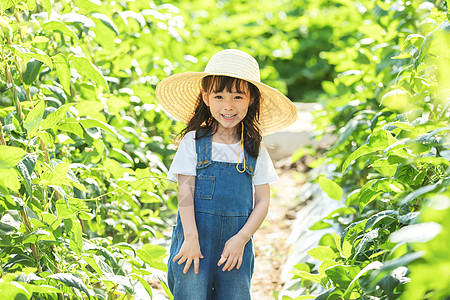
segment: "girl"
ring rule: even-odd
[[[215,54],[208,63],[204,72],[189,72],[170,76],[159,83],[156,90],[158,100],[167,112],[188,125],[179,135],[180,144],[168,174],[168,180],[178,181],[178,205],[177,224],[173,229],[168,268],[168,284],[175,300],[225,299],[229,300],[250,299],[250,285],[254,261],[252,237],[267,215],[270,197],[269,183],[279,180],[266,149],[261,144],[262,135],[274,132],[293,123],[297,117],[296,108],[289,99],[276,90],[260,82],[259,67],[255,59],[246,53],[238,50],[228,49]]]

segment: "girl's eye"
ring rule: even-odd
[[[222,99],[222,96],[218,95],[214,96],[215,99]]]

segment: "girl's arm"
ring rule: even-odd
[[[194,207],[195,176],[182,175],[178,174],[178,207],[184,234],[184,241],[180,250],[177,255],[173,259],[174,262],[180,258],[178,264],[186,263],[183,273],[187,273],[193,260],[194,264],[194,270],[197,275],[199,271],[199,259],[203,257],[200,248],[197,228],[195,220]]]
[[[263,222],[268,212],[270,200],[270,183],[260,185],[255,185],[255,206],[247,221],[240,231],[226,242],[225,246],[218,264],[218,267],[226,261],[226,263],[222,270],[226,270],[230,271],[235,266],[239,269],[241,265],[244,248],[247,243]]]

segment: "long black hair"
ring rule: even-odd
[[[250,104],[246,115],[242,121],[244,125],[244,147],[248,154],[256,158],[258,155],[262,138],[261,130],[259,128],[259,120],[260,104],[262,96],[258,88],[253,84],[247,81],[237,78],[220,75],[208,75],[201,80],[202,90],[209,94],[211,92],[217,93],[225,90],[232,91],[234,87],[238,93],[250,93]],[[212,116],[209,108],[202,99],[202,94],[200,93],[197,98],[197,105],[193,116],[190,120],[187,125],[175,138],[174,143],[177,145],[185,135],[187,133],[193,130],[196,130],[196,140],[203,137],[207,134],[212,135],[216,133],[218,122]],[[242,129],[242,125],[239,123],[237,130],[238,137],[241,137]]]

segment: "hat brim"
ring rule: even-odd
[[[201,92],[201,82],[204,77],[210,75],[221,75],[230,76],[225,74],[213,74],[202,72],[185,72],[167,77],[158,84],[156,88],[156,96],[159,102],[166,111],[175,118],[186,124],[190,121],[198,104],[198,97]],[[262,97],[260,107],[260,118],[259,116],[260,128],[264,136],[275,132],[287,127],[296,121],[298,116],[296,106],[284,95],[277,90],[265,84],[246,79],[240,78],[252,83],[260,90]]]

